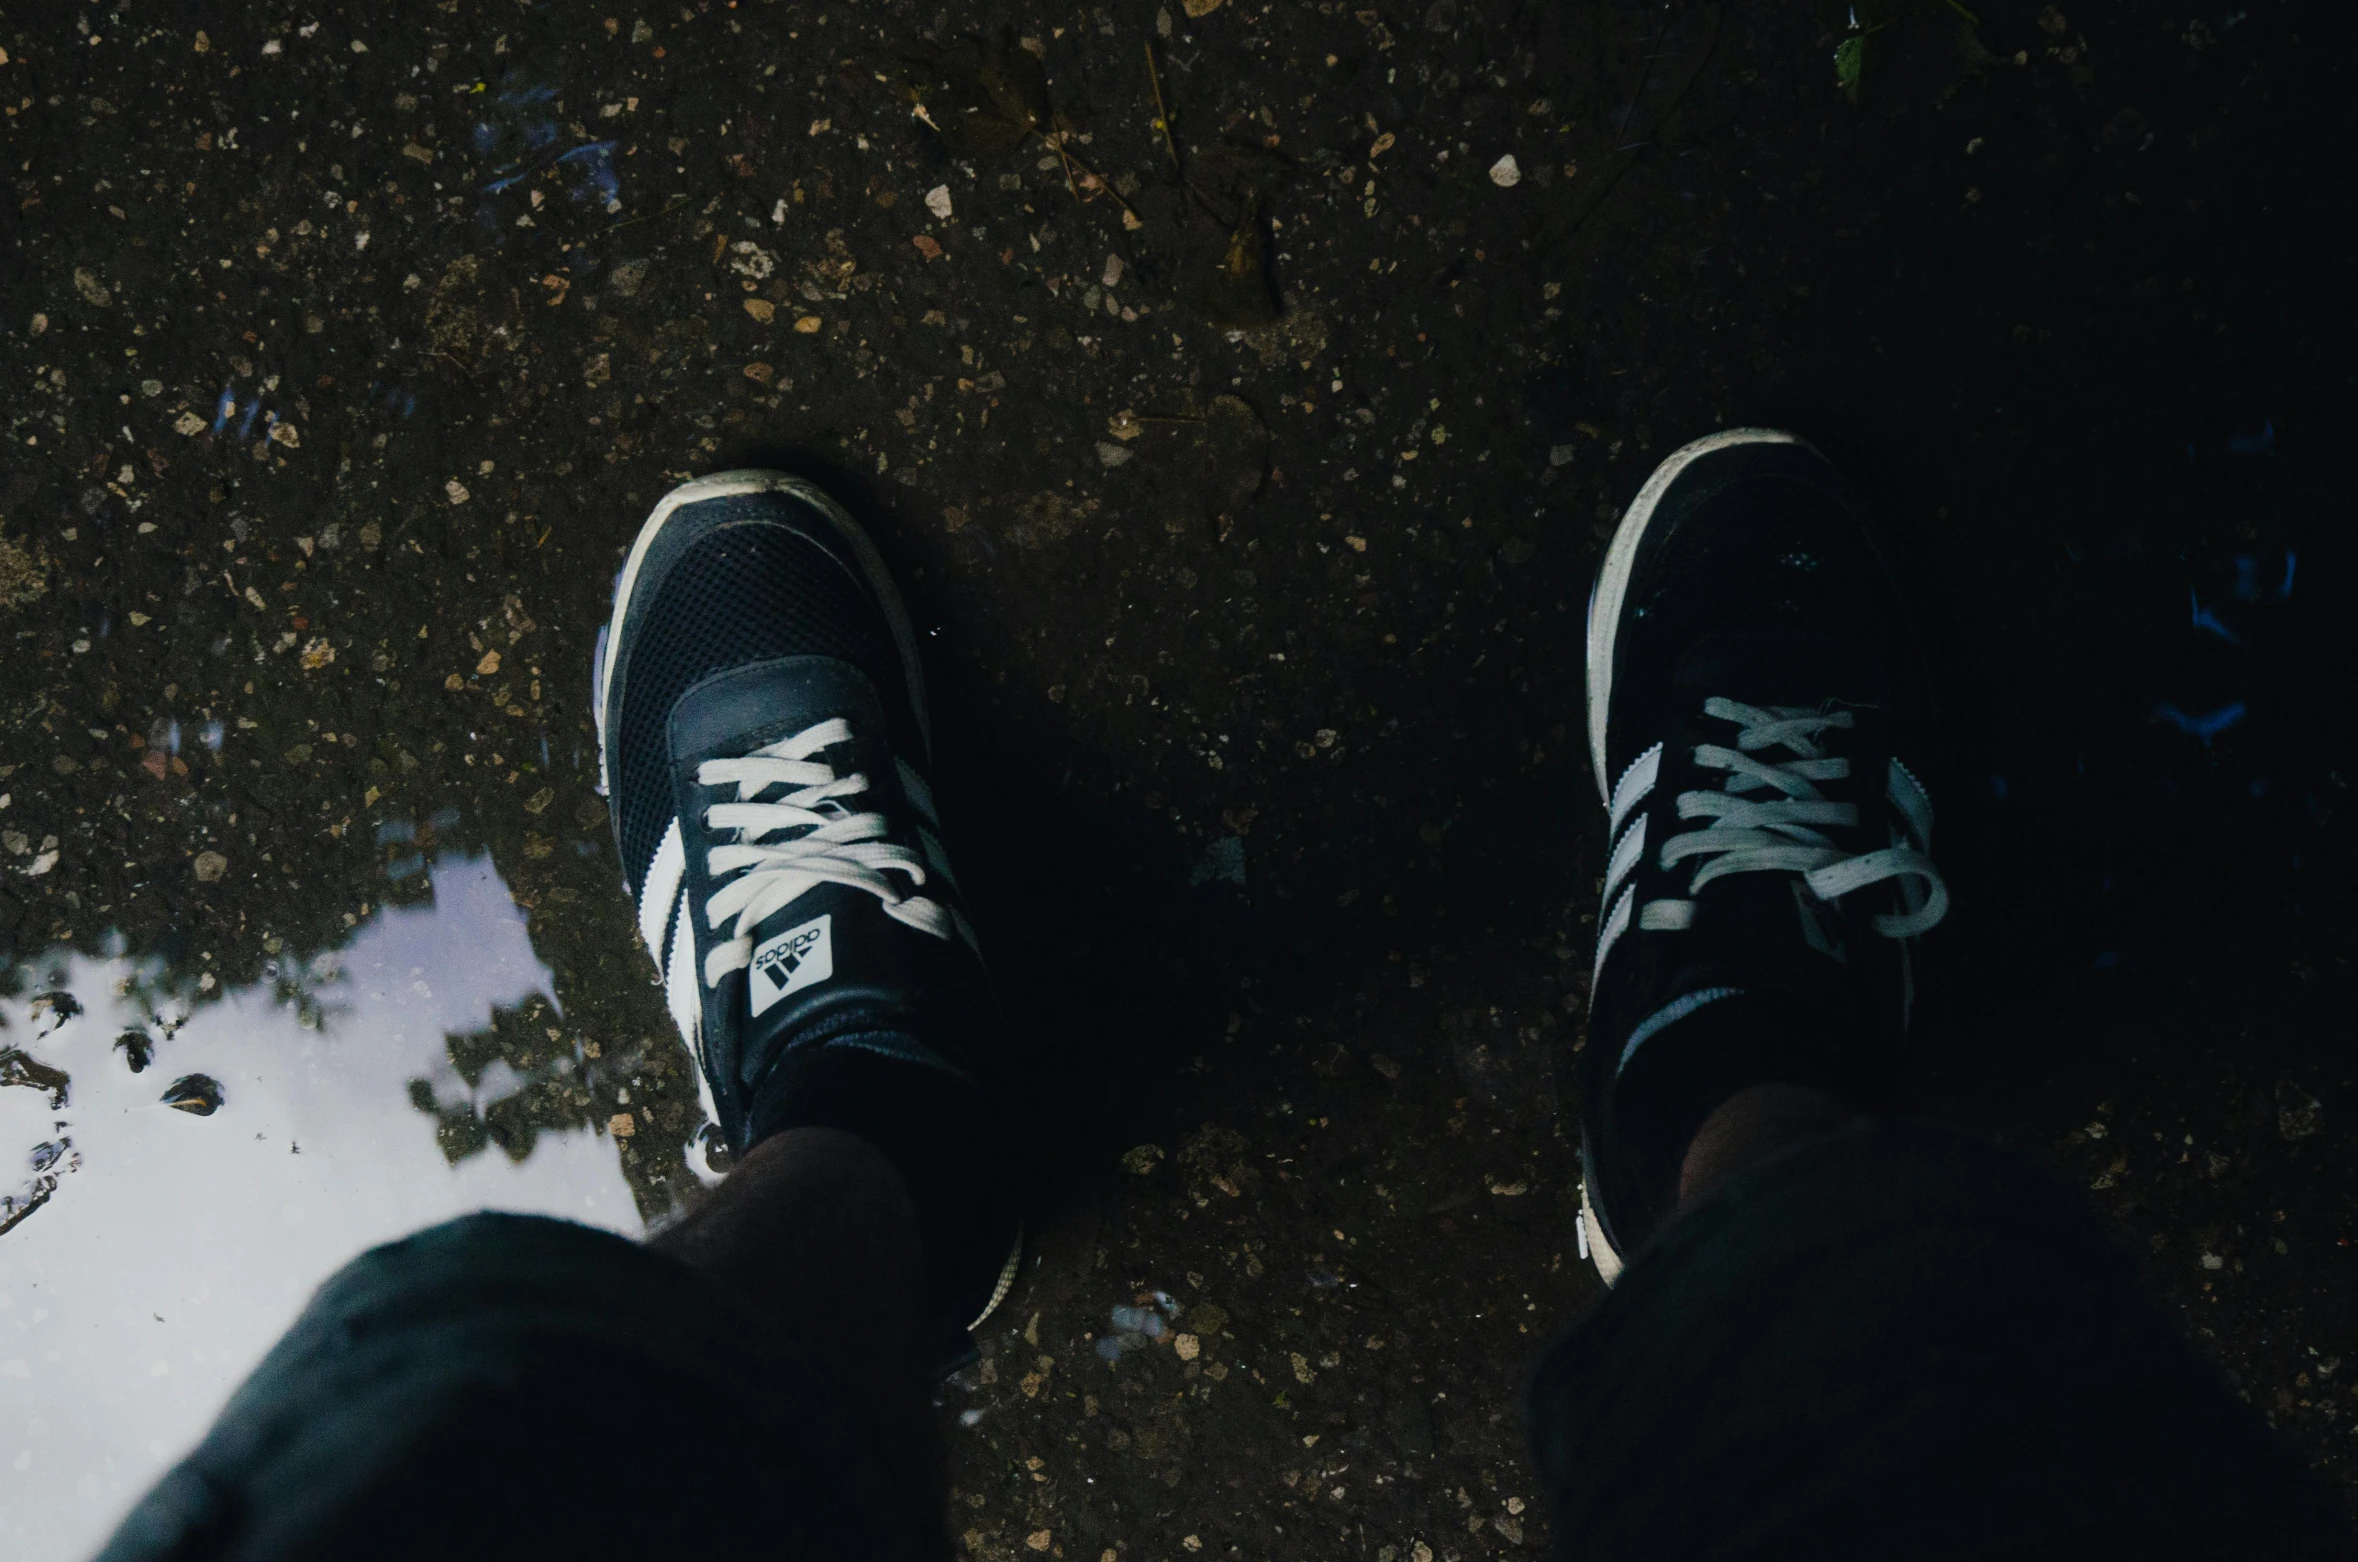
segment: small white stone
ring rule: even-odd
[[[947,184],[937,186],[925,194],[924,201],[928,209],[937,219],[945,221],[951,219],[953,209],[951,195]]]
[[[1503,156],[1488,169],[1490,180],[1500,188],[1511,188],[1520,183],[1523,176],[1516,158],[1511,153]]]

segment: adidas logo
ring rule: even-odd
[[[833,976],[831,915],[821,915],[816,919],[773,936],[755,947],[749,974],[750,1015],[758,1017],[770,1007],[794,993]]]

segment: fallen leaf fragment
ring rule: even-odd
[[[210,1075],[192,1074],[175,1081],[162,1095],[160,1103],[197,1116],[209,1116],[218,1111],[224,1101],[221,1084]]]
[[[1020,46],[1012,28],[988,39],[962,38],[938,45],[918,41],[895,51],[876,71],[890,91],[909,105],[912,113],[937,132],[953,155],[972,158],[1013,149],[1051,118],[1046,72],[1039,56]]]

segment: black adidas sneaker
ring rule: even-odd
[[[1591,595],[1587,651],[1587,735],[1611,842],[1598,928],[1583,1076],[1583,1237],[1607,1281],[1674,1209],[1683,1152],[1707,1115],[1741,1089],[1772,1082],[1812,1085],[1863,1109],[1885,1102],[1898,1083],[1913,996],[1912,941],[1944,916],[1948,893],[1929,856],[1933,809],[1908,760],[1924,751],[1931,714],[1926,670],[1909,611],[1857,502],[1825,456],[1788,433],[1737,428],[1686,445],[1655,470],[1618,525]]]
[[[695,480],[666,494],[642,528],[622,570],[595,667],[601,765],[625,876],[672,1015],[700,1067],[714,1118],[736,1154],[788,1127],[818,1124],[853,1130],[886,1150],[909,1184],[925,1229],[929,1281],[945,1322],[945,1352],[964,1354],[963,1332],[997,1305],[1015,1271],[1016,1177],[990,1111],[1008,1051],[976,942],[944,854],[930,787],[931,743],[915,637],[883,561],[853,519],[813,485],[777,472],[729,471]]]

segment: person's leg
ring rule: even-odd
[[[472,1216],[367,1253],[330,1280],[229,1405],[205,1442],[134,1509],[105,1553],[107,1559],[775,1555],[933,1561],[947,1555],[928,1388],[1009,1283],[1019,1187],[999,1106],[1010,1099],[1011,1055],[942,846],[916,641],[881,561],[848,516],[813,488],[775,473],[738,472],[690,483],[661,502],[629,555],[595,671],[601,753],[627,886],[684,1043],[698,1060],[732,1168],[721,1184],[645,1244],[534,1216]]]
[[[1737,1175],[1797,1143],[1846,1125],[1857,1114],[1823,1089],[1778,1083],[1747,1087],[1716,1107],[1698,1130],[1680,1160],[1677,1212],[1690,1211]]]
[[[1866,1118],[1771,1149],[1669,1222],[1539,1367],[1528,1402],[1534,1451],[1562,1556],[1659,1557],[1964,1558],[2034,1556],[2349,1557],[2352,1542],[2329,1501],[2181,1337],[2083,1199],[2022,1158],[1936,1125]]]
[[[740,1238],[706,1230],[697,1267],[654,1245],[542,1217],[478,1214],[370,1251],[334,1276],[231,1400],[204,1441],[133,1509],[102,1554],[102,1562],[392,1558],[638,1557],[683,1554],[841,1554],[906,1562],[943,1562],[938,1466],[919,1388],[931,1342],[910,1327],[921,1294],[907,1252],[916,1230],[890,1170],[856,1140],[841,1146],[778,1139],[746,1157],[756,1180],[727,1184],[706,1212]],[[790,1218],[842,1193],[890,1224],[900,1202],[898,1240],[823,1214],[808,1223]],[[783,1238],[818,1278],[772,1285],[751,1246]]]
[[[865,1140],[836,1128],[791,1129],[755,1146],[722,1184],[691,1212],[650,1240],[650,1246],[717,1280],[775,1319],[785,1337],[806,1343],[846,1385],[863,1416],[926,1469],[933,1465],[930,1402],[938,1342],[923,1313],[923,1253],[918,1220],[905,1183],[884,1153]]]
[[[686,483],[659,502],[626,559],[594,671],[601,759],[623,874],[674,1021],[701,1066],[720,1138],[737,1157],[774,1135],[809,1126],[842,1128],[879,1147],[909,1189],[922,1235],[926,1324],[945,1362],[971,1353],[966,1329],[997,1303],[1012,1273],[1018,1175],[1004,1112],[1017,1066],[947,854],[934,794],[930,722],[915,634],[884,564],[854,520],[813,485],[777,472],[730,471]]]
[[[1610,546],[1590,611],[1588,732],[1612,834],[1582,1065],[1583,1236],[1612,1288],[1541,1365],[1529,1403],[1534,1449],[1563,1554],[1587,1557],[1970,1557],[2060,1554],[2348,1555],[2335,1513],[2170,1326],[2085,1203],[2025,1162],[1949,1129],[1877,1119],[1900,1076],[1913,993],[1913,942],[1942,918],[1948,894],[1930,857],[1931,800],[1916,778],[1931,712],[1907,610],[1851,497],[1824,458],[1788,436],[1740,430],[1680,450],[1647,483]]]

